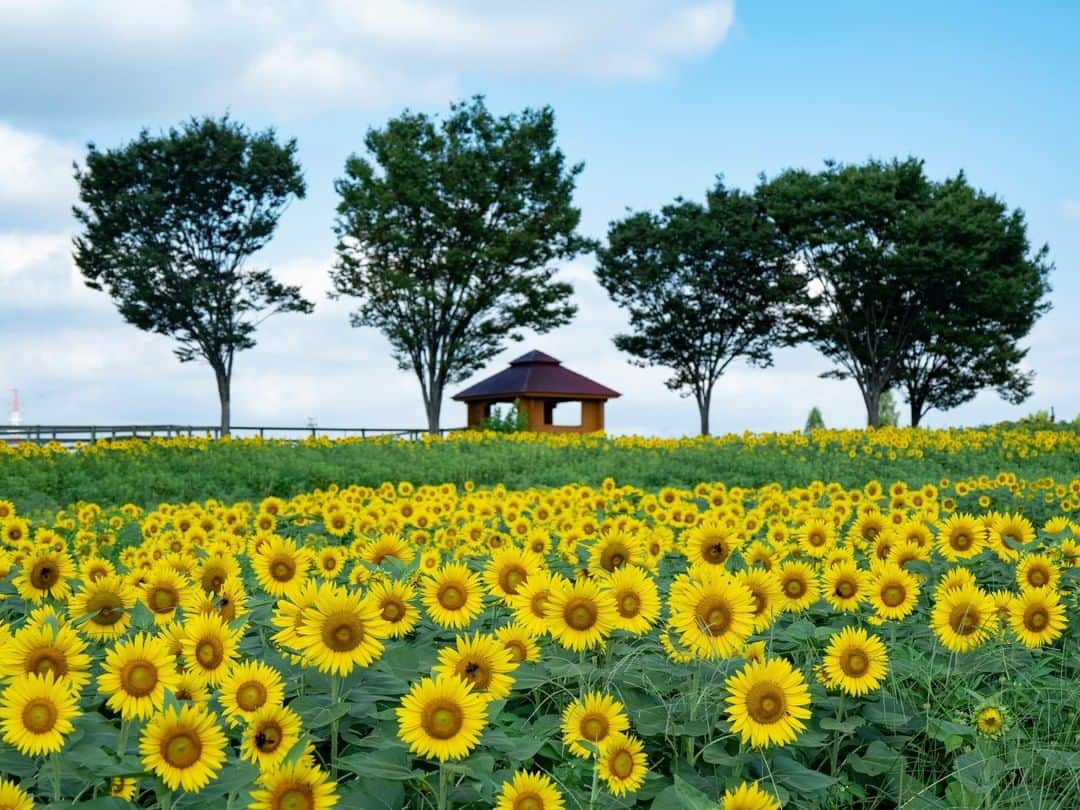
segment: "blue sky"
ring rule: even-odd
[[[31,4],[0,1],[0,342],[0,388],[19,387],[25,419],[35,422],[215,422],[217,405],[212,374],[204,365],[176,363],[170,340],[125,325],[106,296],[83,288],[69,258],[74,190],[69,168],[89,140],[108,147],[195,115],[223,113],[297,139],[310,193],[286,212],[274,243],[257,259],[303,287],[318,302],[314,316],[277,316],[261,326],[259,347],[237,357],[233,409],[236,424],[301,424],[310,416],[325,426],[418,426],[424,422],[418,387],[412,376],[396,369],[380,334],[347,325],[348,303],[326,301],[326,272],[333,262],[333,184],[348,153],[362,149],[362,135],[405,107],[441,113],[450,101],[481,93],[497,113],[550,103],[556,112],[561,146],[569,159],[586,163],[576,192],[586,233],[599,237],[627,209],[656,208],[677,196],[700,197],[718,174],[741,188],[790,166],[818,167],[826,156],[847,162],[916,154],[936,179],[965,169],[971,182],[1026,212],[1032,243],[1051,245],[1054,310],[1039,323],[1028,342],[1037,381],[1031,401],[1011,407],[988,392],[960,409],[927,417],[930,425],[968,424],[1010,418],[1050,405],[1067,418],[1080,413],[1080,329],[1073,315],[1080,301],[1080,24],[1071,3],[652,2],[452,3],[413,1],[224,4],[171,0],[153,6],[110,0],[94,7],[52,0]],[[592,260],[585,256],[563,269],[575,286],[580,315],[569,327],[510,346],[492,368],[535,346],[624,393],[607,412],[611,431],[674,435],[695,431],[695,405],[663,388],[664,370],[631,367],[610,343],[625,321],[591,278]],[[782,430],[800,427],[811,405],[819,404],[829,425],[858,426],[864,417],[855,384],[817,379],[830,366],[811,349],[780,351],[771,370],[734,366],[716,387],[713,430]],[[462,423],[463,407],[447,402],[444,424]]]

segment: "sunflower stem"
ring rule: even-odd
[[[59,753],[55,753],[50,757],[52,766],[52,775],[53,797],[55,803],[61,801],[61,766]]]
[[[830,773],[833,774],[837,773],[838,756],[842,733],[838,728],[835,732],[830,758]],[[842,724],[844,717],[845,703],[846,695],[842,692],[839,697],[839,703],[837,711],[837,720],[838,724]]]
[[[599,760],[599,750],[594,755],[595,758],[594,763],[588,810],[593,810],[596,802],[598,790]]]
[[[338,731],[339,723],[336,713],[336,708],[339,701],[341,682],[341,676],[331,676],[330,697],[330,706],[333,718],[330,724],[331,750],[331,760],[330,765],[331,779],[336,778],[336,772],[338,757]]]
[[[130,726],[127,720],[121,720],[117,744],[117,753],[122,762],[125,757],[127,749],[127,743]]]
[[[444,763],[440,763],[439,768],[439,779],[437,799],[437,804],[438,810],[446,810],[449,806],[447,800],[447,781],[448,775]]]

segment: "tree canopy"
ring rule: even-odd
[[[610,225],[607,245],[598,251],[597,278],[614,302],[627,311],[632,332],[615,336],[614,343],[640,366],[660,366],[673,370],[666,384],[670,389],[695,398],[699,411],[701,433],[709,434],[709,414],[714,385],[732,361],[740,357],[755,365],[770,365],[773,347],[782,340],[784,306],[799,288],[774,227],[752,196],[718,183],[707,195],[706,205],[680,199],[656,212],[638,212]]]
[[[921,161],[910,158],[852,166],[827,161],[824,171],[789,170],[759,186],[758,192],[806,282],[806,293],[790,312],[799,334],[838,366],[823,376],[854,379],[860,388],[871,427],[880,425],[880,397],[891,385],[902,389],[908,398],[913,426],[932,408],[949,408],[971,399],[979,390],[992,386],[1013,403],[1026,398],[1032,377],[1019,366],[1026,352],[1017,345],[1048,306],[1044,302],[1050,268],[1044,248],[1030,256],[1022,212],[1009,212],[999,200],[970,188],[963,174],[938,184],[926,179]]]
[[[250,268],[247,260],[268,243],[289,200],[306,194],[294,140],[279,145],[273,130],[254,133],[227,117],[192,120],[159,136],[143,130],[135,141],[104,152],[89,144],[84,168],[75,169],[81,203],[73,212],[85,230],[74,239],[76,263],[90,288],[109,292],[123,317],[138,328],[177,339],[176,354],[182,362],[203,358],[214,370],[219,394],[222,433],[229,432],[232,369],[235,353],[256,346],[254,332],[263,319],[276,312],[310,312],[314,305],[302,297],[298,287],[279,283],[268,269]]]
[[[332,272],[333,294],[359,298],[352,325],[375,327],[387,337],[400,368],[413,371],[419,379],[430,431],[438,431],[444,387],[467,378],[502,350],[507,340],[521,340],[523,328],[542,333],[569,322],[576,310],[570,299],[572,286],[555,278],[558,261],[569,259],[590,245],[576,231],[581,215],[571,199],[582,164],[568,166],[556,142],[555,115],[549,107],[496,118],[479,97],[452,105],[449,116],[441,119],[407,111],[365,136],[368,157],[350,156],[335,187],[340,197],[336,222],[338,263]]]

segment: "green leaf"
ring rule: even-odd
[[[871,777],[886,774],[897,774],[902,771],[904,759],[902,755],[881,741],[872,741],[863,755],[852,754],[847,757],[846,765],[854,771]]]
[[[836,778],[807,768],[788,756],[779,753],[773,759],[770,765],[770,772],[775,780],[786,787],[800,794],[811,793],[825,790],[837,782]]]
[[[674,778],[674,784],[664,789],[653,801],[651,805],[651,810],[716,810],[719,806],[719,800],[710,797],[676,774]]]
[[[832,717],[826,717],[821,719],[820,726],[823,730],[834,731],[838,731],[846,734],[851,733],[865,724],[864,720],[861,716],[855,715],[842,720]]]
[[[412,760],[405,748],[394,748],[356,752],[340,757],[337,764],[339,769],[350,771],[365,779],[378,779],[396,781],[404,781],[416,778],[421,772],[412,768]]]

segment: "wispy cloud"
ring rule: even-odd
[[[1064,215],[1067,219],[1080,221],[1080,200],[1065,200],[1062,205],[1062,210]]]

